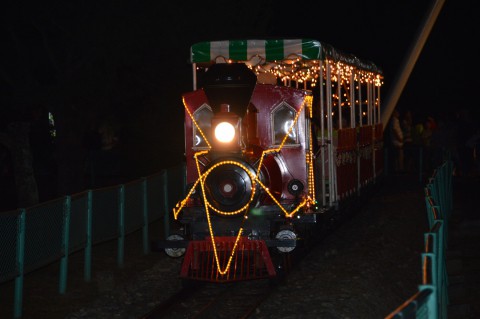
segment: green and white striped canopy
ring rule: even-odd
[[[256,39],[250,40],[232,40],[201,42],[191,46],[191,54],[190,59],[191,63],[214,63],[218,57],[237,62],[244,61],[249,61],[253,58],[258,57],[262,59],[266,62],[271,62],[297,58],[304,60],[323,60],[326,58],[345,63],[367,71],[378,73],[383,73],[376,65],[369,61],[361,60],[353,55],[344,53],[336,49],[329,45],[316,40],[308,39],[270,39],[266,40]]]

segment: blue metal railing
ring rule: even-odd
[[[91,281],[92,257],[92,245],[114,239],[117,239],[117,266],[123,268],[125,240],[128,234],[138,230],[142,231],[143,254],[149,253],[148,232],[149,223],[163,218],[165,236],[169,236],[171,203],[177,202],[184,194],[185,169],[183,165],[128,183],[84,192],[64,197],[32,207],[20,209],[0,214],[0,283],[14,280],[14,295],[13,318],[22,318],[23,284],[25,274],[44,266],[54,261],[60,261],[59,286],[59,294],[65,294],[67,289],[68,258],[71,253],[82,250],[85,254],[84,261],[84,281]],[[448,281],[445,263],[445,253],[448,236],[448,221],[452,212],[452,177],[453,165],[448,160],[434,171],[425,188],[425,199],[430,230],[425,235],[425,250],[421,257],[422,281],[416,293],[385,318],[426,318],[431,319],[446,318],[447,314],[448,296],[447,291]]]
[[[426,318],[428,319],[447,318],[448,296],[448,278],[445,259],[448,235],[448,221],[451,216],[453,208],[453,194],[452,187],[453,165],[452,161],[446,161],[434,171],[425,188],[425,200],[430,231],[424,234],[424,242],[425,250],[421,255],[422,283],[418,286],[419,291],[386,317],[386,319],[407,319]]]
[[[117,266],[121,269],[124,265],[124,254],[126,235],[138,230],[142,230],[143,253],[147,254],[150,250],[148,239],[148,224],[163,218],[166,223],[164,236],[168,236],[169,222],[169,213],[173,208],[170,203],[175,203],[184,196],[185,174],[184,164],[147,177],[124,184],[99,189],[91,190],[57,199],[31,207],[0,213],[0,283],[14,280],[14,295],[13,318],[22,318],[22,312],[24,275],[56,261],[60,261],[59,286],[59,294],[65,294],[67,289],[68,265],[68,258],[71,253],[83,250],[85,254],[84,261],[84,281],[91,281],[92,256],[92,245],[114,239],[117,239]]]

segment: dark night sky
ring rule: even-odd
[[[415,38],[431,3],[427,0],[387,1],[363,1],[334,2],[305,1],[278,5],[276,1],[266,1],[248,2],[231,6],[226,1],[205,1],[188,6],[175,3],[158,2],[150,4],[140,4],[136,1],[110,2],[86,1],[75,5],[14,1],[5,5],[2,39],[6,36],[4,50],[12,48],[12,56],[6,55],[2,62],[3,75],[14,73],[10,67],[12,58],[18,58],[15,41],[25,42],[32,50],[24,57],[36,73],[43,73],[42,81],[51,81],[51,64],[49,53],[37,48],[44,39],[35,34],[35,28],[39,26],[55,36],[48,38],[58,57],[63,50],[79,50],[78,54],[81,59],[88,49],[84,46],[92,45],[91,51],[100,50],[99,43],[110,43],[108,50],[124,50],[121,59],[130,60],[130,67],[146,69],[157,66],[147,65],[156,59],[170,72],[182,70],[174,80],[186,89],[191,81],[185,61],[188,57],[189,46],[198,41],[241,38],[284,37],[310,37],[333,45],[338,48],[374,62],[385,71],[385,97],[408,51]],[[469,49],[472,39],[479,39],[479,34],[473,7],[473,0],[450,1],[446,2],[421,55],[399,103],[401,107],[418,109],[426,106],[467,105],[473,103],[467,88],[472,86],[467,61],[475,61],[473,54]],[[261,10],[270,22],[268,26],[262,25],[247,17],[254,10]],[[18,38],[13,41],[7,32],[14,29]],[[157,82],[154,74],[149,74],[153,82]],[[159,78],[167,78],[162,74],[157,74]],[[252,27],[252,22],[260,25]],[[450,86],[453,79],[457,83]]]
[[[384,72],[383,102],[388,95],[431,5],[430,0],[406,0],[384,1],[380,0],[312,1],[293,2],[286,4],[272,0],[263,0],[254,2],[200,1],[188,5],[173,1],[83,1],[79,2],[57,1],[17,1],[9,0],[0,5],[1,16],[1,102],[13,111],[6,116],[14,116],[20,105],[36,99],[46,104],[56,115],[60,133],[73,127],[83,127],[93,119],[114,114],[121,122],[128,122],[132,139],[148,140],[140,151],[149,151],[152,143],[159,143],[162,136],[176,134],[180,141],[183,127],[181,94],[192,89],[191,68],[187,62],[190,45],[200,41],[257,38],[313,38],[377,64]],[[466,107],[478,113],[478,99],[475,92],[479,82],[474,69],[477,51],[472,49],[473,44],[479,37],[479,25],[473,0],[450,0],[445,3],[398,103],[401,110],[410,109],[419,115],[438,114],[444,111]],[[183,143],[175,143],[172,152],[182,153]]]
[[[478,115],[479,106],[475,99],[472,89],[480,84],[474,70],[477,50],[473,50],[474,39],[480,38],[480,26],[473,1],[464,0],[456,1],[446,1],[427,40],[397,105],[402,110],[410,109],[420,115],[438,115],[444,111],[462,107],[469,108]],[[411,46],[415,41],[433,2],[427,1],[353,1],[351,6],[347,6],[348,2],[333,2],[325,7],[329,13],[325,21],[321,18],[316,21],[307,17],[311,11],[298,11],[298,20],[309,21],[307,25],[286,31],[287,36],[293,36],[299,32],[319,39],[360,57],[371,60],[383,69],[385,78],[385,85],[382,92],[384,102],[400,72]]]

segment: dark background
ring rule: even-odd
[[[182,162],[184,149],[182,93],[192,90],[192,70],[188,62],[190,45],[202,41],[256,38],[313,38],[376,63],[384,72],[383,102],[387,98],[433,2],[427,1],[297,1],[285,4],[277,1],[204,1],[191,3],[174,1],[12,1],[1,3],[0,56],[0,142],[9,138],[7,129],[12,122],[25,122],[31,124],[30,144],[33,154],[33,163],[40,193],[40,201],[89,188],[111,185],[148,175]],[[412,110],[416,121],[422,121],[425,116],[442,116],[450,111],[465,108],[478,115],[476,52],[472,47],[479,37],[477,16],[472,1],[450,1],[445,3],[398,103],[399,110]],[[15,207],[13,188],[12,159],[7,143],[0,143],[2,201],[7,209]],[[102,150],[98,134],[100,127],[106,127],[116,141],[111,150]],[[49,129],[46,112],[54,115],[56,137],[51,139],[45,134]],[[33,120],[36,112],[40,114],[40,121]]]

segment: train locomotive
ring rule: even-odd
[[[175,225],[162,246],[170,257],[184,257],[179,277],[190,280],[224,282],[265,278],[275,278],[298,248],[320,235],[330,223],[360,202],[383,173],[382,126],[380,122],[380,90],[382,83],[382,72],[376,65],[340,51],[327,44],[312,39],[270,39],[266,40],[240,40],[204,42],[193,45],[190,52],[194,78],[194,90],[182,95],[185,112],[185,197],[179,201],[173,211]]]

